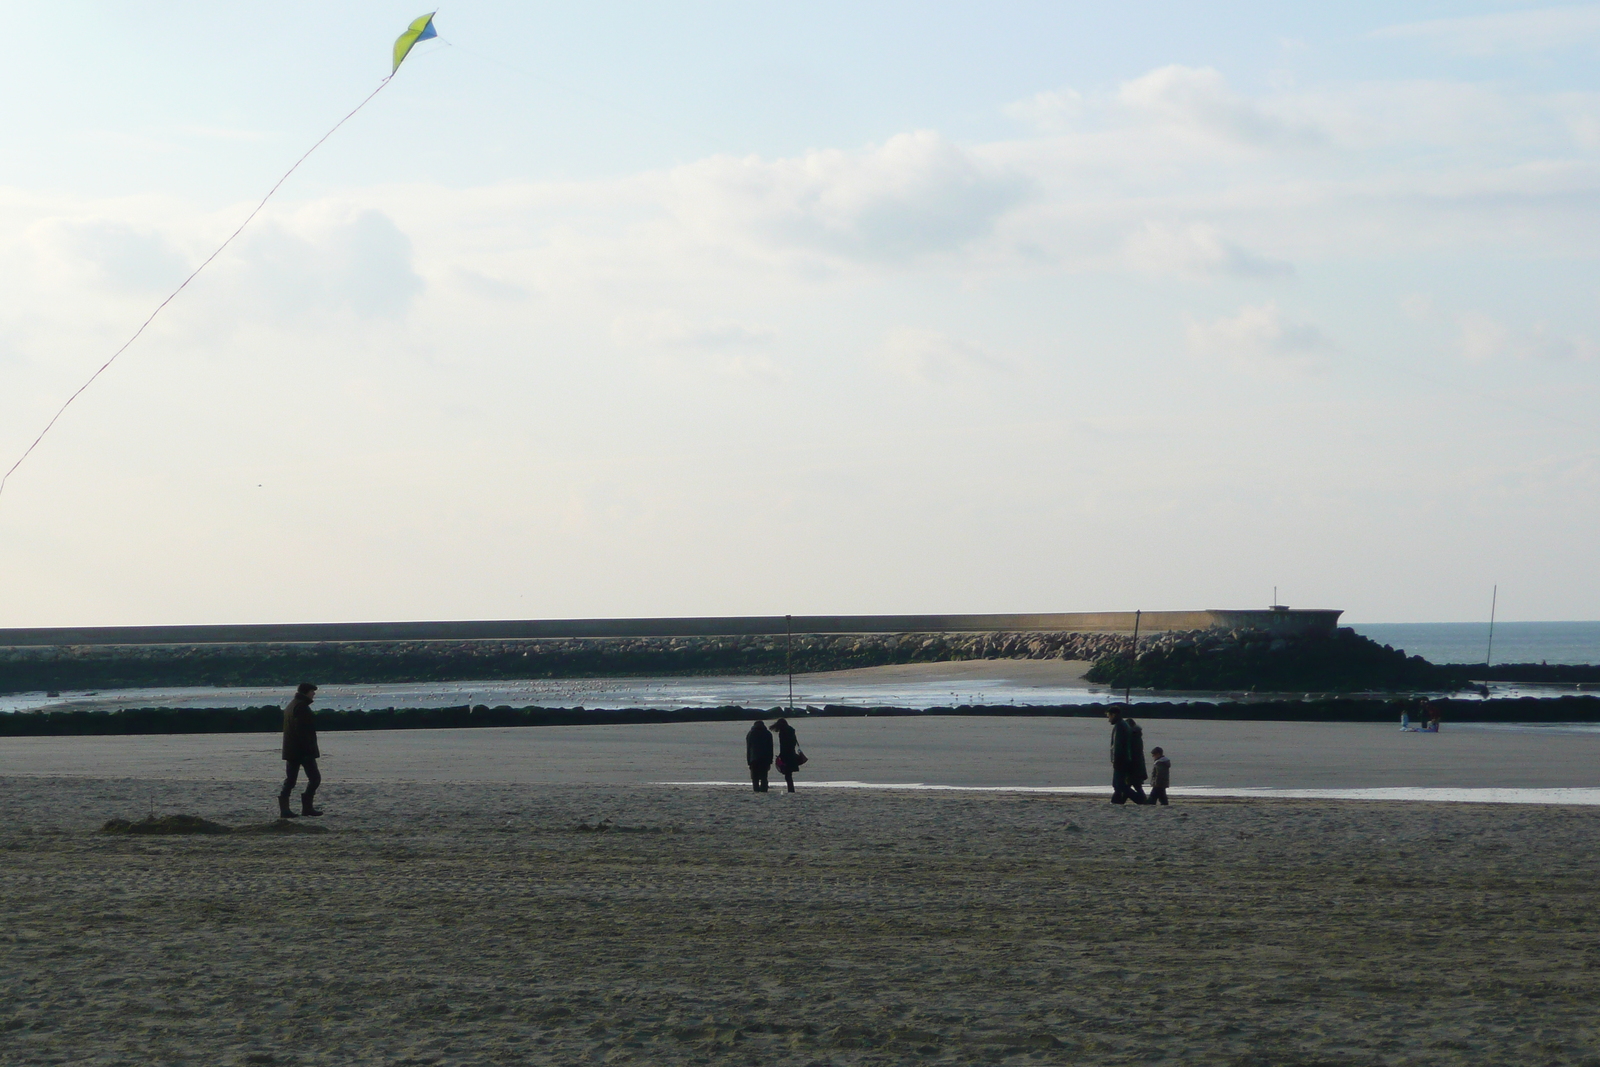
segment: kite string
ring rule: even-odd
[[[284,173],[238,227],[171,293],[162,301],[138,328],[61,406],[21,456],[0,479],[1,495],[9,478],[36,448],[67,409],[144,331],[169,303],[173,300],[214,260],[237,238],[299,166],[341,127],[368,104],[392,80],[393,74],[382,79],[376,88],[353,109],[337,122]]]

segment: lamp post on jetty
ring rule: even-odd
[[[1136,609],[1129,669],[1125,686],[1125,704],[1131,704],[1131,678],[1137,664],[1137,644],[1142,611]]]
[[[793,715],[793,683],[792,660],[792,615],[786,614],[786,669],[788,677],[788,713]]]

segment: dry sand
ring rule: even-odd
[[[794,794],[640,785],[640,773],[677,776],[667,756],[708,760],[706,771],[729,777],[722,723],[712,768],[708,734],[575,735],[525,729],[520,743],[485,731],[328,736],[325,834],[134,838],[93,832],[105,819],[181,810],[232,825],[259,824],[270,807],[272,763],[202,765],[227,738],[166,738],[167,749],[137,755],[68,744],[0,746],[0,1060],[7,1064],[898,1064],[910,1062],[1271,1065],[1352,1064],[1600,1064],[1600,896],[1594,863],[1600,808],[1247,800],[1181,802],[1168,809],[1116,808],[1095,797],[809,790]],[[1256,781],[1293,768],[1270,739],[1251,749],[1239,724],[1173,723],[1199,776],[1205,744],[1236,760],[1228,774]],[[1419,742],[1458,743],[1456,778],[1502,774],[1465,731],[1425,739],[1315,732],[1325,762]],[[854,722],[800,724],[819,765],[868,759],[873,740]],[[979,778],[1027,763],[1032,729],[996,736],[970,756]],[[456,770],[464,733],[494,772],[469,781],[407,780],[428,754]],[[603,776],[585,784],[494,779],[515,767],[549,769],[553,748]],[[1568,766],[1530,784],[1534,747],[1511,760],[1517,784],[1593,785],[1593,772]],[[928,745],[916,760],[950,768],[964,761]],[[1078,741],[1103,761],[1104,724]],[[600,784],[622,759],[635,785]],[[127,774],[166,755],[165,777]],[[972,741],[957,722],[946,742]]]

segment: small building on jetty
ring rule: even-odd
[[[1133,611],[1012,614],[765,616],[564,620],[445,621],[424,622],[0,628],[0,647],[131,645],[291,644],[297,643],[642,638],[878,634],[1097,633],[1142,633],[1206,630],[1258,630],[1287,635],[1335,632],[1342,609],[1296,609],[1277,606],[1267,609],[1217,609],[1194,611]]]

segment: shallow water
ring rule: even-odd
[[[318,689],[316,709],[344,711],[448,707],[466,705],[581,708],[590,710],[710,708],[732,706],[772,709],[791,706],[787,679],[781,676],[483,681],[346,685],[324,685]],[[838,679],[823,675],[796,675],[792,707],[835,705],[919,708],[1002,705],[1032,707],[1099,703],[1119,699],[1124,691],[1087,684],[1036,684],[1003,678],[965,678],[958,680],[876,682]],[[38,692],[0,696],[0,713],[27,711],[114,711],[126,708],[237,708],[285,705],[291,693],[286,687],[160,687],[140,689],[65,691],[53,696]],[[1310,694],[1167,692],[1134,691],[1134,700],[1143,703],[1202,701],[1297,699]],[[1497,683],[1489,685],[1491,700],[1557,696],[1596,690],[1593,684],[1540,685]]]
[[[319,710],[358,710],[485,705],[576,707],[591,709],[716,707],[735,705],[770,709],[790,703],[786,676],[736,676],[724,677],[486,681],[321,686],[315,703]],[[962,679],[959,683],[904,681],[885,683],[836,679],[823,675],[796,675],[792,700],[795,706],[835,704],[912,707],[987,705],[1043,706],[1100,702],[1112,692],[1102,686],[1060,684],[1038,685],[997,678]],[[168,687],[164,688],[63,692],[56,697],[33,693],[0,697],[0,712],[44,710],[114,710],[127,707],[253,707],[284,704],[291,692],[284,688]],[[1140,697],[1144,699],[1176,700],[1180,697]]]

